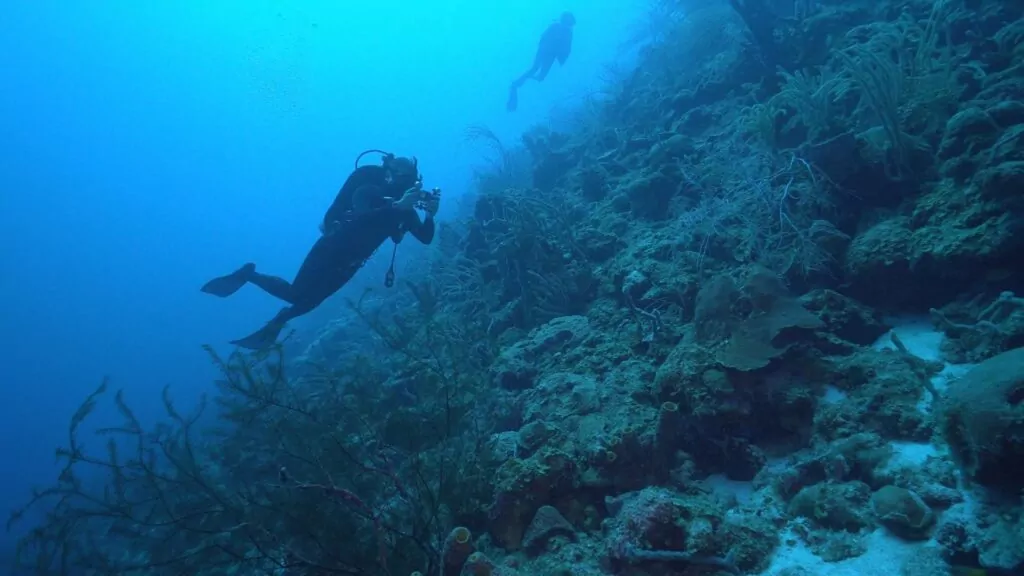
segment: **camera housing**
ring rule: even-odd
[[[434,187],[429,193],[431,199],[435,199],[439,198],[441,194],[441,189]],[[416,202],[415,207],[421,209],[426,210],[427,205],[426,201],[420,201]]]

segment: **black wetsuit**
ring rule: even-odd
[[[518,88],[531,78],[541,83],[546,77],[556,60],[563,66],[571,53],[573,34],[573,27],[560,21],[552,24],[548,27],[540,39],[533,63],[529,69],[512,83],[507,104],[507,109],[512,112],[518,107]]]
[[[432,218],[421,221],[419,215],[413,210],[389,207],[369,211],[343,223],[334,230],[321,236],[308,253],[291,284],[280,278],[254,272],[249,281],[292,305],[281,312],[287,316],[283,321],[305,314],[313,309],[344,286],[373,254],[389,237],[399,232],[409,232],[425,245],[432,241],[434,233],[434,223]]]
[[[249,282],[291,305],[281,310],[263,329],[232,343],[251,349],[262,349],[274,343],[280,331],[288,321],[311,311],[346,284],[386,239],[408,232],[426,245],[432,241],[435,229],[432,217],[421,220],[416,210],[393,207],[390,198],[399,199],[404,191],[392,196],[392,186],[384,178],[385,171],[380,166],[366,166],[358,169],[349,177],[325,215],[322,235],[309,251],[293,281],[257,272],[254,265],[248,264],[231,274],[212,280],[201,288],[205,292],[224,297],[232,294]]]
[[[544,80],[557,59],[560,65],[564,65],[571,52],[573,33],[573,28],[561,22],[557,22],[550,25],[541,37],[535,57],[531,68],[515,81],[515,86],[520,86],[527,80],[531,78],[540,82]]]

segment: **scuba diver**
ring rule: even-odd
[[[248,263],[230,274],[211,280],[201,287],[202,292],[221,297],[231,296],[249,282],[289,304],[257,332],[230,343],[253,350],[265,349],[275,343],[280,332],[289,320],[310,312],[345,285],[389,236],[395,245],[385,283],[390,288],[394,282],[394,262],[398,244],[407,231],[423,244],[431,243],[435,231],[434,216],[439,208],[440,190],[424,191],[417,161],[378,150],[367,150],[356,158],[356,168],[347,179],[320,224],[321,236],[309,251],[293,281],[257,272],[255,264]],[[382,164],[359,166],[359,160],[368,153],[382,153]],[[421,221],[417,208],[427,213]]]
[[[560,65],[564,65],[571,52],[573,35],[573,28],[576,22],[574,16],[569,12],[564,12],[558,21],[550,25],[541,37],[533,63],[530,69],[512,83],[509,92],[507,104],[507,111],[515,111],[518,105],[518,89],[528,80],[532,78],[540,83],[545,79],[555,60],[558,60]]]

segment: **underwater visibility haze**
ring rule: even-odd
[[[210,300],[197,290],[205,280],[242,259],[259,259],[263,266],[288,277],[318,235],[317,224],[362,150],[375,147],[418,157],[428,185],[446,189],[443,219],[468,184],[477,153],[466,148],[464,134],[468,125],[483,123],[510,136],[546,115],[551,107],[577,101],[614,51],[625,29],[617,3],[527,2],[482,10],[472,2],[381,2],[347,5],[328,2],[179,2],[171,4],[117,2],[11,2],[0,20],[0,55],[5,73],[0,99],[0,152],[2,245],[0,291],[10,306],[3,312],[2,400],[0,410],[4,509],[10,509],[53,474],[53,447],[66,443],[68,416],[105,375],[132,399],[141,419],[164,415],[158,392],[168,383],[181,403],[191,405],[216,375],[200,345],[207,342],[227,351],[226,342],[255,328],[276,305],[267,296],[244,290],[230,305]],[[572,8],[591,28],[578,39],[572,64],[531,94],[515,117],[504,112],[507,83],[529,64],[537,37],[563,10]],[[355,283],[380,286],[384,269],[357,279]]]
[[[0,574],[52,576],[573,575],[577,576],[693,574],[971,576],[1024,574],[1024,5],[996,0],[537,0],[489,4],[459,0],[352,2],[14,2],[0,10],[0,292],[6,303],[0,318],[0,504],[12,514],[0,543]]]

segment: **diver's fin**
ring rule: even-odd
[[[514,85],[510,86],[508,98],[506,106],[507,111],[513,112],[517,109],[518,103],[518,88],[516,84],[512,84]]]
[[[275,319],[267,323],[264,327],[250,335],[240,339],[229,342],[240,347],[252,350],[263,350],[275,344],[281,331],[286,324],[285,322]]]
[[[230,274],[213,279],[202,286],[201,291],[210,294],[221,297],[226,297],[232,295],[248,282],[255,270],[255,264],[248,263]]]

